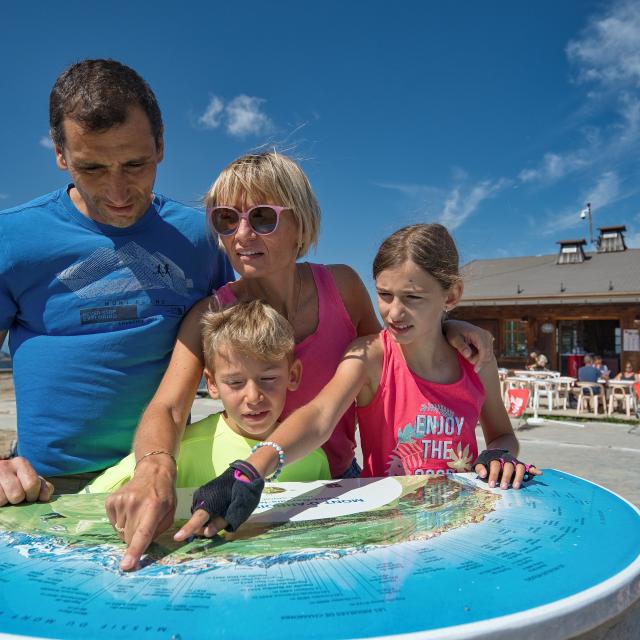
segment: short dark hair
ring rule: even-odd
[[[148,118],[156,144],[160,142],[163,127],[160,109],[155,96],[147,82],[131,68],[117,61],[108,59],[82,60],[70,66],[58,77],[50,93],[49,108],[49,123],[51,140],[60,148],[64,148],[64,135],[63,122],[65,118],[72,119],[88,131],[102,132],[126,121],[129,108],[136,105],[142,108]]]

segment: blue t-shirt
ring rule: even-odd
[[[230,265],[214,239],[206,231],[203,213],[156,194],[146,214],[134,224],[123,229],[101,224],[83,215],[72,203],[66,187],[26,204],[0,212],[0,329],[9,329],[18,417],[18,453],[27,458],[41,475],[50,476],[101,470],[115,463],[130,451],[134,429],[165,371],[182,317],[194,303],[234,277]]]
[[[578,380],[582,382],[597,382],[600,375],[600,371],[592,365],[585,365],[580,367],[578,371]]]

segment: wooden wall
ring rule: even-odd
[[[501,356],[502,348],[502,321],[509,319],[527,320],[527,342],[528,352],[534,351],[547,354],[553,368],[558,367],[555,333],[543,334],[540,330],[541,324],[548,322],[556,326],[559,320],[618,320],[621,329],[640,329],[640,325],[637,321],[640,317],[640,304],[627,304],[578,304],[574,305],[562,304],[551,305],[535,304],[528,305],[522,304],[508,306],[486,305],[460,306],[450,313],[450,317],[468,321],[490,331],[496,340],[494,347],[499,364],[507,368],[522,368],[526,363],[526,358],[505,358]],[[622,352],[620,356],[621,367],[627,359],[632,362],[636,370],[640,369],[640,352]]]

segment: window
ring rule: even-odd
[[[504,347],[502,356],[507,357],[526,357],[528,352],[527,349],[527,338],[526,334],[527,324],[521,320],[505,320],[503,327],[503,343]]]

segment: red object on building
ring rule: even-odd
[[[568,367],[567,375],[571,377],[577,378],[579,368],[583,366],[584,362],[584,355],[569,355],[567,358],[567,369]]]
[[[528,404],[530,393],[528,389],[508,389],[507,393],[509,405],[507,411],[509,416],[512,417],[518,418],[522,415]]]

